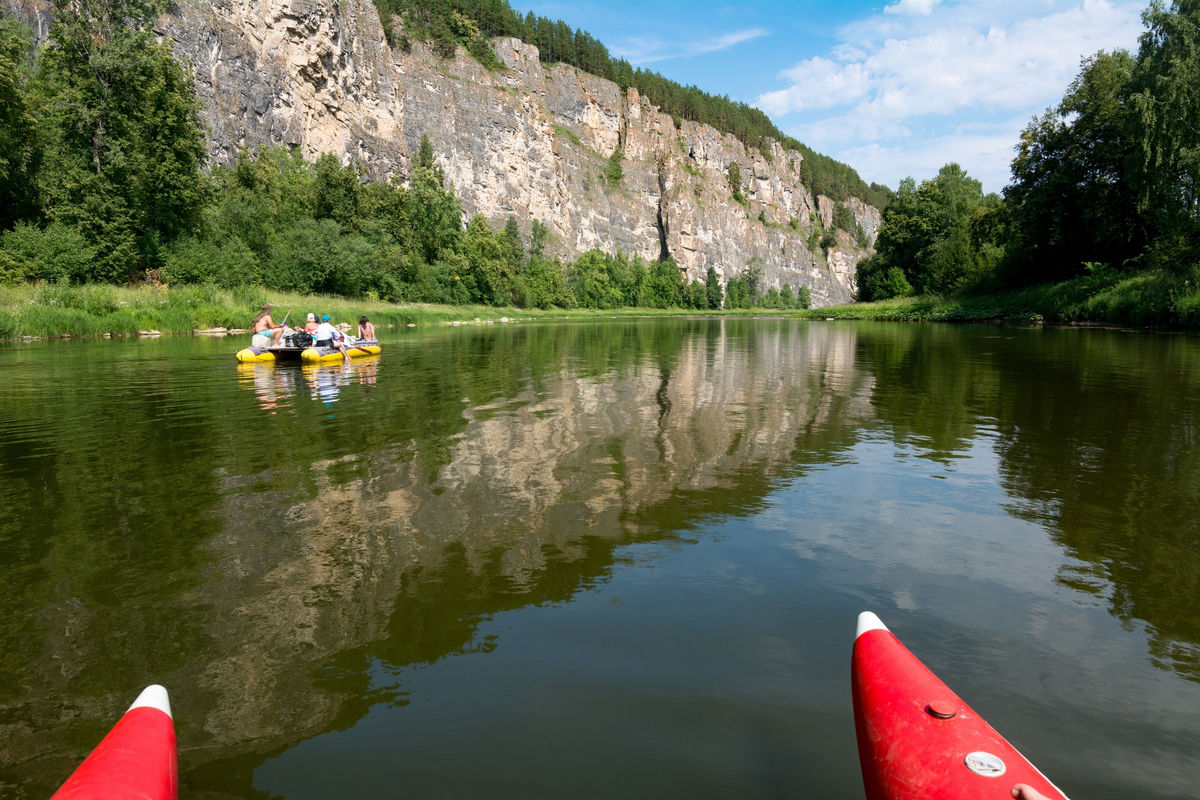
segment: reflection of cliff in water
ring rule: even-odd
[[[1191,609],[1200,593],[1200,554],[1197,536],[1200,500],[1200,350],[1194,340],[1091,330],[1048,330],[972,329],[909,326],[874,336],[869,327],[860,328],[858,365],[875,376],[874,404],[899,437],[914,441],[932,458],[950,458],[983,431],[995,436],[1003,485],[1013,499],[1009,512],[1046,528],[1072,561],[1063,565],[1058,576],[1062,585],[1098,598],[1127,628],[1144,621],[1153,663],[1192,680],[1200,680],[1200,628]]]
[[[448,461],[431,481],[414,446],[403,444],[312,465],[313,497],[296,504],[288,492],[231,493],[222,531],[211,543],[217,562],[202,593],[215,600],[212,640],[237,644],[210,659],[196,685],[210,699],[202,736],[192,736],[191,747],[222,751],[269,748],[356,718],[375,702],[400,699],[388,691],[369,692],[367,670],[373,662],[394,669],[488,644],[473,642],[475,622],[483,616],[530,603],[563,600],[609,573],[616,544],[672,535],[708,513],[736,513],[761,499],[773,482],[793,468],[799,448],[817,462],[851,442],[854,430],[868,414],[866,380],[853,371],[853,333],[790,326],[756,329],[732,343],[719,335],[694,337],[661,358],[644,356],[624,369],[581,379],[566,367],[517,394],[466,408],[467,423],[449,446]]]
[[[510,343],[497,346],[498,332],[467,333],[431,365],[426,354],[393,352],[378,370],[396,366],[411,381],[426,381],[415,404],[386,405],[379,386],[368,387],[380,413],[343,430],[346,441],[329,447],[316,432],[308,451],[324,449],[327,456],[292,465],[275,455],[247,452],[225,460],[194,453],[203,462],[190,479],[216,478],[200,538],[158,613],[171,619],[169,641],[126,642],[123,650],[166,645],[181,650],[176,671],[162,676],[178,709],[184,771],[219,758],[250,759],[316,733],[352,723],[377,702],[403,702],[403,686],[378,688],[370,675],[490,645],[474,640],[479,619],[531,603],[558,602],[607,577],[620,543],[674,536],[711,514],[738,514],[757,505],[775,483],[846,448],[869,413],[870,380],[855,369],[853,329],[764,321],[675,323],[651,325],[579,327],[560,346],[561,328],[533,345],[534,332],[514,331]],[[68,762],[102,731],[108,706],[120,707],[107,682],[91,700],[71,676],[46,669],[19,706],[24,723],[0,731],[1,742],[31,776],[40,771],[36,754]],[[255,413],[269,431],[291,430],[329,407],[303,402],[306,384],[279,367],[238,376],[256,397]],[[70,641],[46,647],[80,665],[107,658],[91,649],[106,637],[82,611],[47,628],[72,630]],[[69,694],[94,722],[51,730],[56,697]],[[214,408],[208,442],[222,439],[220,412]],[[467,377],[487,371],[495,389],[482,389]],[[204,779],[213,786],[235,771],[223,767]],[[349,417],[343,388],[337,419]],[[229,441],[237,443],[238,425],[230,420]]]

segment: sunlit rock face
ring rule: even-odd
[[[751,266],[761,271],[765,287],[808,286],[816,306],[849,301],[853,297],[855,265],[865,254],[848,235],[826,253],[813,234],[814,219],[829,227],[835,205],[827,198],[814,196],[799,180],[800,155],[773,143],[758,151],[707,125],[671,119],[634,91],[564,65],[541,65],[536,48],[511,38],[492,42],[506,69],[489,72],[464,53],[444,60],[417,42],[407,51],[388,47],[375,6],[370,0],[216,0],[180,0],[157,22],[156,30],[194,69],[214,163],[231,163],[240,149],[285,144],[311,160],[327,151],[363,162],[373,177],[405,180],[422,135],[428,135],[467,216],[482,214],[497,227],[512,215],[526,232],[534,219],[550,228],[549,251],[570,259],[591,248],[638,255],[649,261],[672,255],[689,280],[703,280],[710,266],[726,281]],[[5,5],[45,35],[49,24],[44,2],[5,0]],[[847,204],[872,243],[879,223],[879,210],[852,198]],[[624,155],[622,181],[612,186],[604,176],[609,157],[619,149]],[[731,163],[740,171],[744,203],[734,201],[727,178]]]

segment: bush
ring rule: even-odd
[[[25,222],[18,222],[12,230],[0,234],[0,252],[5,256],[0,262],[0,279],[18,280],[33,279],[55,282],[65,280],[76,283],[82,282],[92,271],[96,250],[79,231],[72,227],[56,223],[43,229]]]
[[[168,246],[164,253],[163,265],[158,271],[158,278],[166,284],[189,284],[211,282],[226,288],[261,283],[264,277],[257,257],[240,237],[234,236],[219,243],[211,240],[202,240],[188,236],[180,239]]]
[[[859,262],[857,269],[857,293],[859,301],[873,301],[913,294],[913,288],[899,266],[888,266],[884,259],[877,254]]]
[[[608,164],[605,170],[605,178],[609,185],[614,186],[618,185],[623,177],[623,171],[621,163],[623,159],[623,152],[618,148],[609,156]]]

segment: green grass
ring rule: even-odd
[[[600,311],[584,309],[524,309],[484,306],[456,306],[425,304],[399,304],[334,296],[284,293],[253,287],[227,291],[213,286],[151,287],[119,287],[101,284],[74,286],[63,284],[0,284],[0,341],[31,337],[137,335],[139,331],[156,330],[164,334],[187,333],[206,328],[248,328],[263,303],[272,303],[277,322],[291,309],[290,321],[303,320],[306,313],[329,314],[335,322],[354,323],[365,313],[376,326],[438,325],[459,322],[548,319],[616,317],[674,316],[696,313],[673,309],[621,309]],[[724,313],[754,313],[750,310]]]
[[[254,287],[226,290],[207,285],[175,287],[43,284],[0,285],[0,341],[29,337],[136,335],[139,331],[157,330],[163,333],[187,333],[206,328],[248,328],[262,303],[273,303],[277,321],[292,308],[291,320],[302,320],[307,312],[331,315],[336,322],[352,323],[366,313],[377,326],[433,325],[460,322],[515,320],[666,316],[792,316],[810,319],[847,319],[899,321],[1054,323],[1091,323],[1189,330],[1200,329],[1200,267],[1178,273],[1150,272],[1125,275],[1107,269],[1075,280],[1002,293],[954,298],[912,297],[808,310],[785,310],[761,308],[708,311],[633,308],[609,310],[567,309],[536,310],[483,306],[449,306],[425,304],[397,304],[333,296],[289,294]]]
[[[554,123],[551,128],[558,134],[566,138],[577,146],[584,147],[583,143],[574,132],[563,126]]]
[[[952,298],[920,297],[895,298],[883,301],[822,308],[804,313],[807,317],[896,321],[1010,322],[1089,323],[1187,330],[1200,328],[1200,268],[1177,273],[1151,272],[1127,274],[1105,271],[1061,283],[1042,285],[1014,291]]]
[[[280,321],[291,307],[291,320],[303,320],[306,313],[329,314],[337,321],[353,323],[364,313],[377,325],[437,324],[461,320],[497,320],[505,316],[534,315],[509,309],[423,305],[400,305],[330,296],[289,294],[253,288],[228,291],[210,286],[186,286],[167,289],[145,286],[128,288],[104,285],[24,284],[0,286],[0,339],[63,336],[135,335],[140,331],[156,330],[165,333],[187,333],[206,328],[248,328],[263,302],[275,305],[275,318]]]

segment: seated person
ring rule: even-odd
[[[373,324],[369,322],[367,317],[364,315],[360,317],[358,324],[358,340],[376,340],[375,332]]]
[[[264,350],[272,346],[277,346],[283,333],[283,326],[276,326],[271,316],[271,304],[264,304],[252,325],[252,347]]]
[[[310,312],[307,315],[306,322],[304,328],[305,332],[311,334],[315,334],[319,324],[314,313]]]
[[[322,320],[313,335],[317,346],[337,348],[343,355],[345,361],[349,361],[350,357],[346,349],[344,341],[345,337],[341,332],[331,324],[329,315],[322,315]]]

